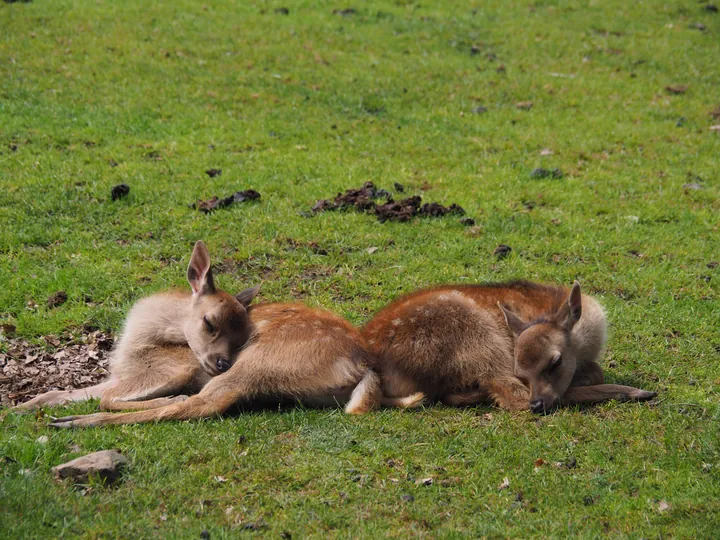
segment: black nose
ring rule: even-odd
[[[224,357],[221,357],[217,358],[216,363],[217,368],[221,373],[227,371],[231,366],[230,362],[225,358]]]
[[[530,402],[530,410],[534,413],[544,413],[545,411],[545,406],[544,401],[540,398],[536,398]]]

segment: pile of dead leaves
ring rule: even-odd
[[[115,343],[112,337],[100,331],[85,332],[80,336],[65,335],[58,337],[50,335],[43,338],[47,346],[32,345],[22,338],[1,337],[4,352],[0,352],[0,405],[11,406],[28,400],[38,394],[51,390],[67,390],[89,386],[99,382],[108,377],[109,353]]]
[[[312,208],[313,213],[335,210],[344,210],[353,209],[357,211],[375,215],[380,222],[389,221],[408,222],[413,216],[440,217],[446,215],[464,215],[464,210],[457,203],[446,207],[436,202],[422,204],[421,196],[414,196],[395,201],[387,190],[376,188],[373,182],[366,182],[360,189],[347,189],[344,194],[339,193],[332,201],[327,199],[317,201]],[[399,184],[395,184],[396,190],[401,192],[405,189]],[[375,202],[384,199],[384,203]]]

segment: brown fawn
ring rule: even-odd
[[[560,405],[592,403],[608,400],[649,400],[657,393],[604,382],[603,372],[598,362],[606,340],[606,316],[597,301],[581,292],[580,284],[576,282],[570,291],[561,287],[517,281],[500,284],[443,286],[419,291],[400,298],[381,310],[362,330],[372,353],[379,357],[382,386],[381,403],[387,406],[415,407],[427,400],[460,406],[490,401],[509,410],[529,409],[537,413],[547,412]]]
[[[364,413],[377,401],[379,396],[379,378],[370,368],[375,362],[358,331],[337,315],[300,304],[250,304],[259,288],[248,289],[235,297],[215,288],[209,255],[203,243],[197,242],[187,272],[192,293],[171,292],[154,295],[139,301],[129,313],[123,333],[112,356],[110,380],[93,387],[65,392],[48,392],[19,407],[25,409],[99,397],[102,410],[144,410],[143,414],[98,414],[56,421],[53,425],[60,426],[142,422],[170,418],[191,418],[220,414],[235,403],[300,399],[312,405],[347,403],[347,413]],[[198,394],[188,398],[184,392]]]
[[[175,291],[156,294],[138,301],[129,312],[122,334],[111,356],[110,379],[92,387],[68,391],[52,391],[41,395],[17,407],[23,409],[57,405],[100,397],[102,410],[146,409],[164,405],[174,402],[167,396],[198,392],[212,377],[228,370],[232,360],[247,341],[249,334],[248,308],[259,288],[249,289],[235,296],[217,289],[213,281],[208,251],[202,241],[195,244],[186,275],[193,292]]]

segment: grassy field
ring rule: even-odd
[[[240,534],[291,537],[714,537],[720,525],[720,268],[720,133],[710,128],[720,123],[720,33],[720,16],[696,1],[660,1],[310,2],[35,1],[0,5],[0,320],[30,340],[90,325],[117,332],[129,306],[143,295],[175,285],[185,286],[184,271],[194,240],[204,239],[221,269],[215,280],[225,289],[237,290],[263,282],[263,300],[300,300],[337,311],[358,325],[393,297],[423,285],[522,278],[570,284],[575,278],[607,308],[613,331],[605,361],[608,380],[660,391],[656,402],[564,410],[543,418],[486,408],[383,411],[357,418],[333,411],[295,409],[249,413],[215,420],[57,432],[46,427],[47,419],[5,413],[0,421],[0,528],[3,537],[233,537]],[[395,182],[428,201],[461,204],[477,226],[463,226],[457,217],[382,223],[359,212],[308,214],[314,202],[368,181],[392,191]],[[107,448],[120,448],[132,465],[119,487],[78,489],[53,481],[50,468],[80,454]],[[195,201],[251,188],[263,198],[204,215],[188,206]],[[49,294],[65,289],[69,301],[52,309],[45,305]],[[112,202],[109,190],[120,182],[130,185],[129,197]],[[530,176],[539,167],[564,171],[561,179]],[[93,412],[96,402],[67,407],[62,413]],[[513,247],[504,260],[492,255],[499,243]],[[212,167],[223,171],[212,179],[204,172]]]

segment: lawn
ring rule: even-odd
[[[0,4],[0,313],[0,323],[36,345],[43,337],[95,327],[118,334],[127,309],[141,296],[173,286],[185,286],[185,267],[195,240],[204,239],[217,265],[216,282],[232,292],[263,282],[263,301],[297,300],[334,310],[359,325],[395,296],[422,286],[520,278],[570,284],[575,278],[606,307],[611,324],[606,379],[660,392],[654,402],[567,409],[545,417],[494,409],[433,407],[411,412],[385,410],[354,418],[335,410],[257,411],[211,420],[66,431],[52,431],[43,417],[0,411],[0,529],[5,537],[297,537],[714,537],[720,525],[720,129],[720,15],[700,1],[661,1],[309,2],[36,1]],[[384,223],[358,212],[309,212],[314,203],[369,180],[394,194],[462,206],[475,225],[463,225],[457,216]],[[94,483],[81,489],[54,481],[50,468],[83,453],[117,447],[130,459],[129,471],[115,489]],[[248,189],[260,191],[262,198],[203,214],[191,203]],[[48,412],[55,415],[95,411],[94,401]],[[68,302],[50,309],[46,299],[62,289]],[[111,188],[125,182],[130,195],[112,202]],[[537,168],[562,170],[562,177],[538,178]],[[493,254],[500,243],[513,248],[505,258]],[[0,353],[10,337],[0,332]]]

